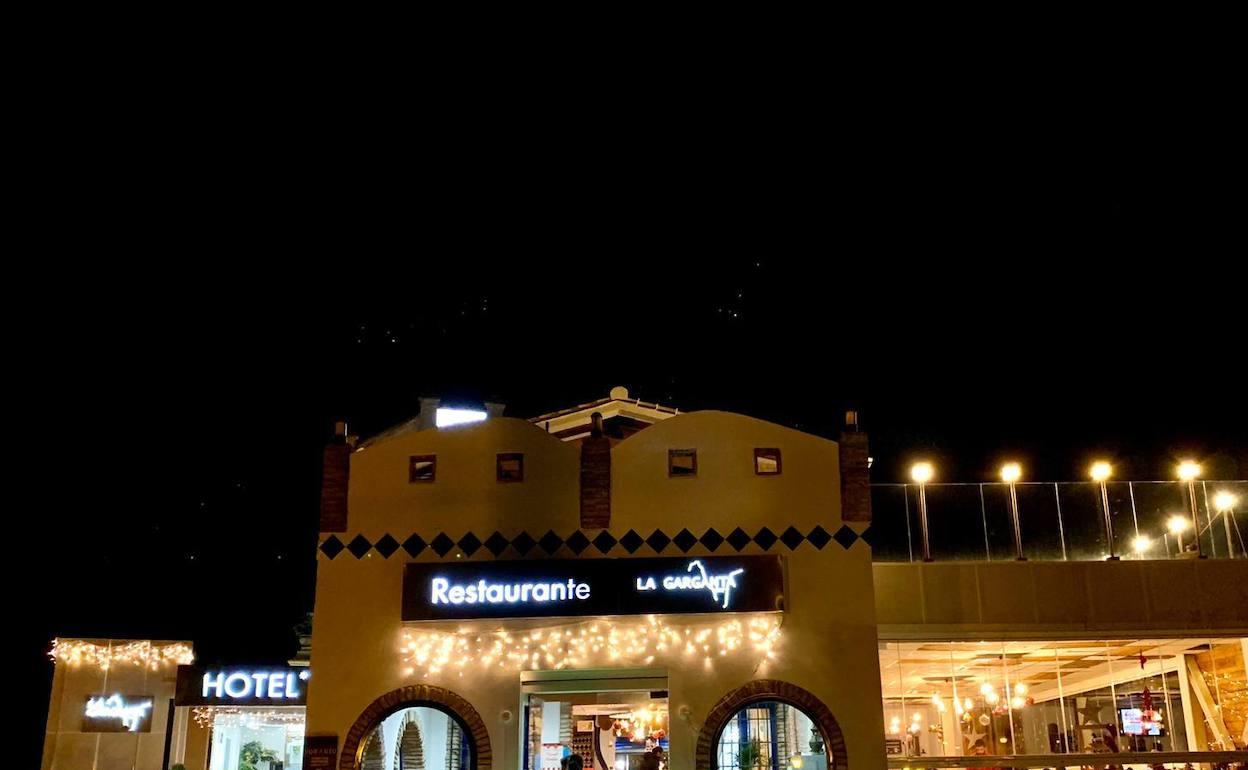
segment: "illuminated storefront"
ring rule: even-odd
[[[890,642],[879,646],[889,753],[900,758],[985,754],[1032,755],[1048,754],[1185,752],[1243,748],[1248,724],[1248,686],[1245,679],[1243,638],[1182,638],[1093,640],[969,642]]]
[[[865,440],[830,441],[743,416],[719,412],[689,413],[637,401],[618,388],[608,399],[530,420],[508,419],[489,407],[473,421],[454,425],[436,418],[437,404],[425,402],[419,419],[360,444],[344,438],[326,450],[313,652],[317,675],[308,695],[308,746],[332,746],[335,768],[390,770],[415,767],[560,769],[563,758],[577,754],[585,767],[630,770],[646,767],[656,752],[662,767],[811,768],[869,767],[868,754],[883,756],[883,726],[878,708],[861,709],[862,697],[879,702],[869,546],[859,537],[868,525]],[[437,717],[447,725],[445,737],[426,723]]]
[[[266,667],[244,666],[220,667],[180,666],[177,673],[176,704],[184,734],[196,731],[207,732],[206,769],[211,770],[288,770],[302,767],[307,689],[311,671],[307,666]]]

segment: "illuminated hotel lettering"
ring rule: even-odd
[[[513,583],[492,583],[482,579],[475,583],[453,584],[445,577],[432,577],[430,584],[431,605],[444,604],[511,604],[535,602],[540,603],[590,599],[591,589],[589,584],[570,579],[565,582],[560,581]]]
[[[658,583],[653,576],[636,578],[636,587],[638,591],[656,591],[660,584],[665,591],[707,590],[716,602],[720,602],[722,597],[722,607],[726,610],[729,606],[732,589],[738,586],[736,578],[745,572],[742,567],[726,573],[709,575],[700,560],[693,560],[686,567],[686,574],[670,575],[663,576]],[[687,574],[694,572],[696,567],[697,574]]]
[[[293,672],[207,672],[202,677],[202,697],[242,699],[252,698],[281,700],[301,698],[301,693],[298,686],[298,680],[306,680],[308,676],[306,670],[297,674]]]
[[[139,731],[147,713],[153,706],[151,700],[132,703],[127,703],[119,693],[108,697],[93,697],[88,700],[85,712],[86,717],[92,719],[117,719],[128,731],[135,732]]]

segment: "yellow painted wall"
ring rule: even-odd
[[[476,532],[498,529],[527,530],[537,538],[549,528],[570,529],[577,525],[579,513],[579,446],[561,441],[524,420],[497,417],[487,422],[404,434],[376,444],[370,444],[352,454],[348,503],[351,535],[361,532],[374,539],[387,532],[401,541],[412,532],[447,531],[455,540],[470,529]],[[525,482],[500,484],[496,479],[496,454],[507,452],[524,452]],[[431,483],[408,483],[409,456],[437,454],[436,480]]]
[[[618,444],[612,450],[613,494],[610,532],[618,538],[632,528],[644,537],[660,527],[670,538],[686,527],[698,536],[712,526],[724,537],[738,526],[753,534],[766,525],[778,536],[791,524],[805,534],[818,523],[831,535],[841,528],[837,444],[758,420],[723,412],[694,412],[663,421]],[[352,454],[349,531],[338,536],[345,543],[361,532],[373,541],[387,532],[400,542],[415,531],[428,541],[443,530],[456,541],[469,530],[483,540],[496,529],[510,538],[523,529],[537,539],[550,528],[565,538],[579,527],[579,446],[558,441],[525,421],[497,418],[480,424],[400,435]],[[885,767],[870,549],[861,541],[847,551],[833,541],[821,551],[804,542],[793,552],[778,542],[769,552],[784,554],[788,576],[787,606],[777,658],[759,667],[757,655],[733,655],[711,663],[659,656],[650,666],[668,669],[672,713],[687,705],[692,713],[689,724],[673,718],[671,741],[673,768],[691,768],[697,731],[710,708],[726,693],[754,678],[776,678],[796,684],[818,695],[835,714],[844,733],[853,768]],[[489,728],[496,769],[519,767],[520,719],[504,724],[502,711],[520,712],[519,672],[512,670],[451,670],[428,680],[405,675],[399,652],[401,577],[408,555],[401,550],[386,560],[374,551],[359,560],[345,551],[332,561],[319,554],[313,649],[314,677],[309,687],[308,734],[345,734],[373,699],[409,683],[427,682],[449,688],[473,703]],[[524,451],[526,480],[518,485],[495,481],[495,453]],[[697,448],[697,478],[667,477],[668,448]],[[437,480],[432,484],[408,484],[408,456],[438,454]],[[780,447],[784,473],[774,477],[754,475],[753,448]],[[559,620],[480,622],[478,628],[551,626]],[[673,616],[669,623],[722,623],[729,616]],[[413,628],[457,628],[472,624],[421,623]],[[427,550],[418,561],[440,560]],[[655,556],[645,545],[634,556]],[[581,558],[602,558],[590,547]],[[492,559],[483,548],[471,559]],[[709,553],[697,544],[688,556]],[[662,556],[683,555],[670,545]],[[751,543],[742,553],[762,552]],[[555,556],[575,558],[566,548]],[[736,553],[725,543],[718,552]]]

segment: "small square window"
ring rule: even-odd
[[[669,476],[676,477],[688,477],[697,475],[697,458],[696,449],[669,449]]]
[[[754,448],[754,459],[756,475],[779,475],[781,472],[781,451],[777,448]]]
[[[524,480],[524,453],[498,453],[497,458],[497,481],[502,482],[520,482]]]
[[[436,455],[421,455],[419,456],[411,456],[409,460],[409,483],[422,482],[432,482],[435,480],[436,468]]]

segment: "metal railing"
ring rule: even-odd
[[[974,483],[872,484],[873,519],[870,536],[875,561],[967,561],[1042,560],[1168,559],[1183,558],[1248,558],[1248,521],[1241,523],[1236,516],[1248,508],[1248,480],[1200,481],[1155,481]]]

